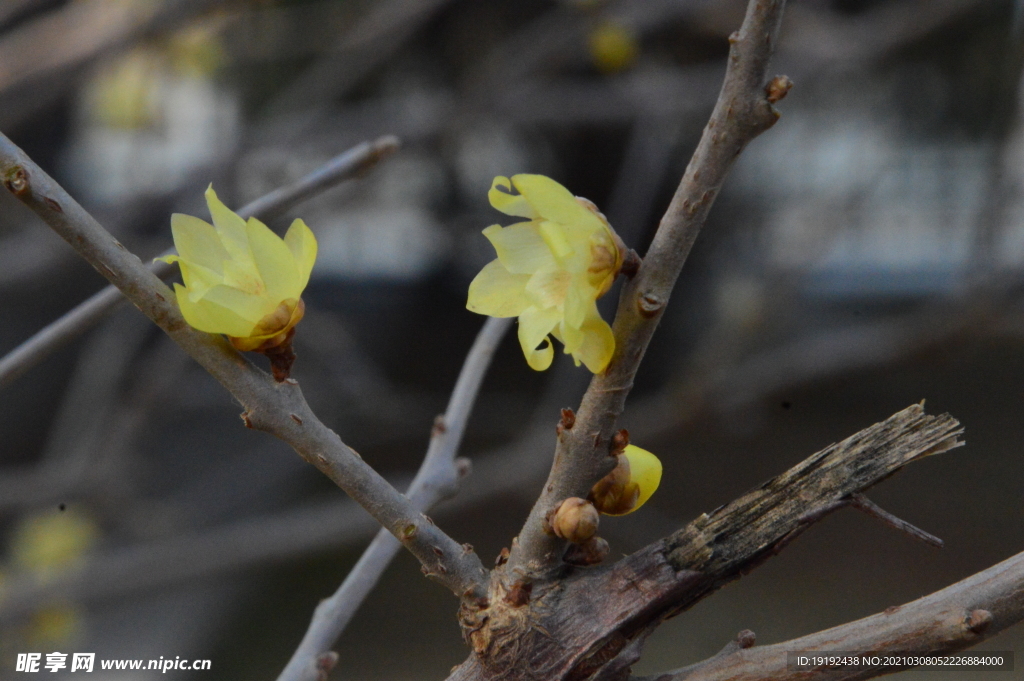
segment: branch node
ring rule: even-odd
[[[576,419],[575,412],[570,408],[563,408],[561,411],[561,418],[556,428],[556,434],[561,435],[564,431],[571,430],[575,423]]]
[[[444,413],[437,415],[434,420],[431,433],[431,437],[437,437],[446,432],[447,429],[446,418]]]
[[[968,631],[974,634],[981,634],[990,626],[993,620],[993,616],[990,611],[982,609],[975,609],[969,613],[965,620],[965,625]]]
[[[795,83],[786,75],[777,75],[769,82],[765,88],[766,97],[768,102],[772,104],[776,103],[786,97],[786,96]]]
[[[641,316],[648,319],[654,317],[661,311],[665,304],[664,300],[659,296],[650,292],[639,296],[637,302],[638,310]]]
[[[9,170],[4,180],[4,184],[9,191],[16,196],[21,197],[29,190],[28,173],[23,167],[16,165]]]
[[[318,681],[327,681],[330,673],[335,667],[339,659],[339,654],[334,651],[328,651],[316,657],[316,663],[317,677]]]

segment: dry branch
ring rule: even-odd
[[[644,638],[659,624],[770,558],[816,521],[849,504],[850,499],[914,461],[958,446],[959,423],[949,415],[927,416],[920,405],[913,405],[885,420],[827,448],[720,509],[704,515],[672,535],[650,545],[608,567],[586,568],[563,567],[558,580],[541,582],[523,576],[508,589],[494,579],[488,606],[462,614],[474,654],[452,674],[451,680],[516,679],[594,679],[611,674],[621,675],[638,659]]]

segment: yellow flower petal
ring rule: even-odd
[[[302,219],[295,219],[284,236],[284,242],[291,251],[298,269],[300,290],[304,290],[308,282],[318,251],[318,246],[315,236]]]
[[[519,174],[509,178],[495,177],[489,196],[492,206],[508,214],[532,219],[506,227],[493,225],[482,231],[495,248],[498,260],[488,265],[472,283],[467,307],[471,310],[494,316],[512,316],[518,312],[520,319],[520,341],[529,365],[538,370],[548,368],[554,356],[549,334],[561,341],[578,366],[583,361],[595,374],[604,371],[614,351],[614,338],[608,325],[600,317],[594,302],[606,292],[622,266],[622,248],[607,222],[590,202],[576,197],[555,181],[540,175]],[[513,185],[519,192],[518,196],[508,193]]]
[[[252,256],[246,237],[246,224],[244,220],[225,206],[218,198],[211,185],[206,191],[205,195],[215,228],[222,244],[232,259],[241,262],[252,262]]]
[[[581,328],[589,314],[599,316],[596,307],[596,301],[593,297],[593,290],[581,284],[577,277],[567,289],[564,296],[564,317],[566,325],[576,328]],[[567,277],[571,276],[566,273]]]
[[[214,272],[221,273],[223,261],[230,257],[227,251],[223,246],[214,227],[201,219],[192,216],[181,214],[171,214],[171,225],[175,246],[179,256],[186,261],[200,265]]]
[[[275,310],[279,303],[264,296],[251,294],[245,291],[226,285],[220,285],[210,289],[198,303],[206,301],[229,309],[241,318],[251,322],[250,329],[265,316]],[[226,331],[218,331],[230,335],[237,335]]]
[[[499,260],[494,260],[484,267],[470,284],[467,309],[477,313],[495,317],[511,317],[518,316],[531,304],[524,292],[530,276],[509,273]]]
[[[541,269],[556,267],[556,261],[533,223],[517,223],[506,227],[493,225],[483,230],[483,234],[491,242],[499,259],[509,272],[516,274],[529,274]]]
[[[190,301],[187,288],[179,284],[174,285],[178,305],[186,322],[194,328],[209,333],[221,333],[233,336],[245,337],[253,330],[255,323],[242,318],[232,310],[207,300]]]
[[[530,367],[539,371],[547,369],[551,364],[553,357],[553,349],[547,336],[558,322],[560,315],[556,309],[552,308],[542,310],[535,307],[529,307],[519,315],[519,324],[518,335],[522,349]],[[543,342],[545,346],[537,348]]]
[[[555,256],[560,260],[574,254],[574,249],[570,242],[565,229],[562,225],[544,219],[537,224],[538,230],[544,242]]]
[[[651,497],[660,485],[663,470],[662,465],[658,457],[648,451],[633,445],[627,445],[623,453],[629,462],[630,468],[630,481],[639,486],[640,493],[635,505],[630,512],[637,510]]]
[[[507,193],[513,188],[508,178],[501,176],[497,176],[492,183],[492,187],[487,194],[492,207],[510,216],[533,219],[538,217],[538,213],[526,200],[523,196]],[[499,187],[505,188],[502,192]]]
[[[596,311],[596,304],[594,314],[588,317],[581,328],[583,335],[583,340],[580,346],[572,353],[574,358],[582,362],[593,374],[600,374],[605,371],[614,353],[615,347],[614,335],[609,324],[602,319]]]
[[[257,271],[265,286],[265,291],[262,295],[279,301],[300,296],[304,286],[300,285],[299,272],[294,256],[284,241],[270,230],[265,224],[254,218],[250,218],[246,226],[248,239]]]
[[[571,282],[571,275],[563,269],[552,267],[537,271],[529,278],[525,289],[530,298],[537,307],[544,308],[555,307],[561,304],[565,298]]]
[[[565,187],[544,175],[518,174],[511,178],[512,183],[527,201],[543,218],[566,225],[577,224],[595,229],[603,226],[596,215],[581,205]]]
[[[184,283],[189,292],[190,299],[194,302],[203,297],[210,288],[224,283],[224,275],[218,272],[214,272],[201,265],[182,259],[178,261]]]

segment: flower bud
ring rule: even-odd
[[[572,565],[583,566],[595,565],[601,563],[607,557],[610,552],[610,546],[606,540],[597,536],[593,536],[587,541],[581,544],[571,544],[568,548],[563,558],[564,561]]]
[[[590,493],[589,498],[600,512],[609,515],[624,515],[636,510],[645,503],[659,486],[662,472],[662,465],[656,456],[649,452],[633,445],[627,445],[622,454],[618,455],[616,468],[594,485]]]
[[[596,534],[599,522],[599,516],[597,511],[589,501],[576,497],[571,497],[563,501],[551,517],[550,524],[555,535],[575,544],[580,544],[587,541]]]

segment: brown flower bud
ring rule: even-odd
[[[571,497],[563,501],[551,517],[550,522],[551,527],[556,536],[576,544],[585,542],[595,535],[598,527],[599,519],[599,514],[592,504],[586,500],[576,497]]]
[[[572,565],[583,566],[595,565],[601,563],[608,556],[610,549],[608,542],[600,537],[595,536],[582,544],[571,544],[568,548],[563,558],[564,561]]]
[[[635,508],[640,495],[639,486],[630,479],[630,465],[628,459],[625,455],[621,454],[617,456],[618,463],[615,468],[607,475],[595,484],[590,493],[589,498],[600,512],[611,515],[622,515]]]

